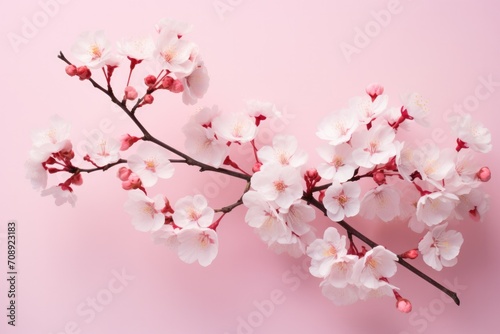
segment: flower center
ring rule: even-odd
[[[92,56],[92,60],[94,60],[100,58],[101,58],[102,54],[102,50],[100,48],[97,44],[94,44],[90,46],[90,53]]]
[[[155,159],[145,160],[146,169],[152,172],[155,172],[156,170],[156,162],[153,160]]]
[[[206,232],[204,232],[199,235],[199,243],[201,247],[205,248],[211,244],[215,243],[214,242]]]
[[[348,202],[348,197],[344,194],[339,195],[337,198],[336,198],[340,206],[344,207],[347,202]]]
[[[274,181],[274,186],[277,191],[280,192],[280,193],[285,191],[287,187],[283,180],[279,180],[278,181]]]

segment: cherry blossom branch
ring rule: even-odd
[[[93,79],[90,77],[86,79],[89,80],[93,86],[109,97],[111,101],[122,109],[143,133],[142,139],[156,144],[177,155],[184,158],[186,164],[192,166],[196,166],[200,167],[200,172],[207,171],[211,171],[224,174],[249,181],[251,176],[245,174],[223,168],[216,168],[196,160],[186,154],[163,142],[150,134],[136,116],[134,112],[137,107],[137,103],[133,110],[133,111],[129,110],[125,102],[118,100],[111,89],[106,89],[99,84]],[[64,55],[61,51],[57,57],[69,65],[73,65]]]
[[[77,173],[90,173],[98,171],[105,171],[112,167],[113,167],[120,164],[127,163],[127,160],[123,159],[119,159],[118,161],[102,166],[98,166],[94,168],[87,169],[78,167],[74,167],[73,169],[69,170],[69,172],[74,174]]]
[[[400,256],[398,254],[398,263],[407,269],[449,296],[458,305],[460,305],[460,301],[457,295],[454,291],[448,289],[438,282],[422,272],[407,262]],[[336,222],[346,230],[349,235],[353,235],[355,236],[366,244],[373,248],[379,245],[378,244],[360,232],[343,220]],[[304,193],[302,199],[308,203],[308,204],[313,206],[320,210],[326,217],[327,211],[323,204],[321,203],[310,194]]]

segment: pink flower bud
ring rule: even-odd
[[[70,76],[74,76],[77,75],[77,69],[75,65],[69,65],[68,66],[67,65],[65,69],[66,73]]]
[[[149,88],[153,88],[155,86],[157,78],[156,77],[152,75],[149,75],[145,77],[144,82]]]
[[[379,185],[381,185],[386,183],[386,180],[385,175],[383,171],[378,171],[373,174],[373,180]]]
[[[133,100],[137,98],[138,94],[136,90],[131,86],[127,86],[125,89],[125,94],[124,98],[128,100]]]
[[[162,88],[167,89],[169,89],[174,81],[173,77],[167,76],[162,80]]]
[[[489,168],[487,167],[482,167],[476,174],[478,179],[483,182],[488,182],[491,178],[491,172]]]
[[[121,167],[118,171],[117,175],[118,177],[121,181],[127,181],[129,178],[132,172],[129,168],[125,167]]]
[[[81,80],[85,80],[90,78],[91,76],[91,71],[85,66],[81,66],[77,68],[76,76],[77,75],[80,79]]]
[[[397,301],[396,306],[398,310],[404,313],[408,313],[411,312],[412,308],[412,305],[410,301],[404,298],[401,297],[397,299]]]
[[[147,94],[145,95],[143,100],[144,104],[152,104],[154,100],[154,98],[151,94]]]
[[[76,173],[78,174],[74,174],[71,178],[71,183],[75,185],[79,186],[83,184],[83,179],[80,173]]]
[[[127,150],[129,148],[136,142],[141,139],[139,138],[134,136],[128,135],[130,134],[125,134],[120,138],[121,144],[120,150],[123,151]]]
[[[174,93],[179,93],[183,92],[184,88],[182,82],[179,80],[177,79],[173,81],[171,86],[170,86],[169,90]]]
[[[314,168],[312,168],[307,170],[306,174],[309,179],[314,180],[318,177],[318,173],[316,169]]]
[[[400,255],[402,258],[409,259],[414,259],[418,257],[418,253],[419,254],[417,249],[411,249]]]
[[[263,164],[258,162],[252,167],[252,171],[255,173],[259,171],[260,171],[260,169],[262,165]]]
[[[375,83],[371,83],[373,84],[369,84],[366,88],[366,92],[372,99],[373,100],[378,96],[384,93],[384,88],[381,84]]]

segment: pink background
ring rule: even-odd
[[[217,104],[226,111],[242,109],[242,99],[257,98],[272,101],[292,115],[282,124],[278,124],[270,131],[294,134],[310,153],[310,165],[319,160],[313,150],[321,142],[314,135],[317,123],[327,113],[345,106],[350,97],[362,94],[366,84],[377,80],[384,84],[393,106],[399,105],[398,94],[416,90],[428,98],[435,127],[447,129],[443,116],[456,104],[470,103],[469,108],[476,119],[488,125],[493,133],[498,129],[500,85],[493,87],[489,97],[474,101],[474,93],[484,77],[500,83],[499,8],[496,1],[399,1],[398,10],[380,31],[372,13],[387,9],[391,1],[302,1],[226,0],[170,1],[122,1],[111,4],[95,0],[59,4],[45,23],[39,1],[31,0],[5,3],[1,16],[1,42],[3,137],[1,144],[4,193],[0,215],[0,272],[6,273],[5,231],[8,219],[18,220],[18,308],[16,328],[6,326],[6,280],[0,279],[0,333],[229,333],[443,333],[498,333],[498,238],[500,228],[494,218],[500,215],[498,203],[498,136],[493,137],[494,150],[484,157],[484,165],[489,165],[495,178],[483,188],[492,196],[492,207],[483,223],[463,222],[454,226],[464,234],[465,241],[457,266],[437,274],[417,259],[415,263],[438,280],[458,283],[462,302],[461,307],[442,301],[439,292],[401,267],[393,282],[415,307],[409,316],[398,312],[391,297],[338,308],[321,295],[317,279],[291,271],[303,262],[270,251],[243,221],[244,210],[240,208],[219,226],[220,254],[209,268],[184,264],[169,249],[154,245],[148,235],[135,231],[122,207],[126,197],[113,173],[91,175],[77,191],[79,199],[76,207],[56,207],[51,198],[41,198],[24,177],[23,164],[31,144],[30,131],[47,126],[49,117],[56,113],[73,123],[73,143],[85,143],[85,133],[99,128],[101,122],[113,121],[113,126],[100,129],[115,137],[134,128],[113,109],[106,98],[86,84],[65,76],[63,63],[55,57],[60,49],[67,53],[77,35],[86,30],[104,29],[110,38],[153,32],[152,25],[164,16],[194,23],[195,29],[188,37],[199,45],[211,76],[210,90],[200,105]],[[176,177],[160,184],[158,190],[175,199],[197,190],[209,197],[214,206],[228,204],[238,198],[242,183],[196,173],[194,169],[178,168]],[[183,107],[178,96],[164,96],[140,115],[156,135],[182,148],[183,136],[179,129],[196,107]],[[357,221],[370,237],[399,253],[417,244],[419,237],[401,225]],[[24,19],[42,18],[41,25],[16,51],[9,42],[9,33],[21,35]],[[348,60],[339,49],[342,43],[354,44],[356,29],[372,29],[370,41]],[[109,292],[109,283],[115,288],[114,270],[135,277],[115,293]],[[86,299],[99,298],[106,305],[91,317]],[[256,305],[279,295],[278,302],[262,316]],[[444,136],[433,138],[440,145],[453,145],[454,138],[446,131]],[[214,8],[214,3],[231,6],[220,16]],[[321,231],[328,223],[323,217],[316,224]],[[419,131],[427,138],[433,137],[430,129]],[[255,325],[242,329],[241,319]]]

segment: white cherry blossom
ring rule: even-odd
[[[142,190],[135,189],[128,191],[129,198],[124,206],[125,211],[131,215],[132,215],[132,225],[138,230],[143,232],[158,231],[165,223],[165,216],[161,211],[165,206],[165,201],[162,195],[158,195],[153,198],[148,197]]]
[[[312,259],[310,268],[310,272],[313,276],[323,278],[327,277],[330,273],[333,263],[347,254],[346,243],[346,237],[340,235],[337,229],[333,227],[328,227],[324,232],[323,239],[316,239],[307,247],[307,255]]]
[[[197,103],[198,99],[202,98],[208,90],[209,83],[209,79],[208,72],[203,62],[199,58],[195,65],[193,71],[189,75],[185,76],[181,73],[176,73],[177,77],[181,79],[184,88],[182,98],[185,105],[191,105]]]
[[[418,220],[423,222],[429,226],[437,225],[447,219],[451,214],[455,208],[458,203],[459,198],[455,195],[449,193],[443,192],[434,192],[425,195],[420,198],[417,204],[417,209],[416,214]]]
[[[164,18],[160,20],[155,24],[155,28],[158,33],[166,33],[171,32],[177,35],[178,36],[182,36],[188,33],[192,30],[193,26],[191,24],[184,22],[179,21],[169,18]]]
[[[199,194],[194,196],[187,196],[180,199],[175,203],[172,217],[176,225],[183,228],[189,228],[198,226],[201,227],[209,227],[213,222],[214,214],[214,210],[208,206],[208,202],[204,196]]]
[[[255,123],[255,119],[244,113],[225,113],[215,117],[212,121],[212,126],[217,136],[231,142],[244,143],[249,142],[255,138],[257,134],[257,127]]]
[[[150,187],[156,184],[159,178],[168,179],[174,174],[174,168],[164,150],[147,142],[143,142],[139,146],[136,154],[132,155],[128,158],[128,164],[131,170],[140,177],[142,184],[146,187]]]
[[[429,111],[428,107],[428,103],[419,93],[411,93],[403,94],[402,97],[403,103],[409,115],[418,123],[423,126],[429,126],[430,123],[428,119]]]
[[[85,32],[80,35],[71,49],[74,56],[81,62],[89,68],[98,69],[106,65],[106,62],[114,56],[111,52],[111,44],[105,36],[103,31],[98,31],[96,32]]]
[[[388,95],[378,95],[373,102],[371,98],[372,97],[364,95],[366,96],[352,98],[349,102],[349,107],[352,111],[358,115],[359,119],[362,124],[368,124],[373,120],[378,117],[386,110],[388,102]]]
[[[257,153],[259,159],[263,164],[276,163],[285,166],[291,166],[296,168],[304,165],[307,161],[308,156],[306,152],[298,148],[298,142],[295,136],[278,134],[273,139],[273,146],[263,146]]]
[[[352,157],[352,147],[348,144],[345,143],[335,146],[329,144],[320,146],[317,151],[320,156],[325,162],[319,163],[317,170],[319,175],[326,180],[332,180],[341,183],[346,181],[353,177],[355,170],[357,167]]]
[[[204,127],[191,121],[182,129],[186,137],[185,146],[187,153],[195,159],[202,162],[217,168],[221,166],[229,153],[229,148],[224,141],[219,140],[216,136],[212,128]]]
[[[294,168],[290,166],[283,167],[279,165],[273,164],[266,166],[252,176],[251,181],[252,186],[262,197],[265,201],[273,201],[280,207],[286,209],[290,207],[296,200],[302,197],[303,188],[302,187],[300,173]]]
[[[449,223],[445,223],[434,227],[424,236],[418,245],[418,249],[422,253],[424,262],[435,270],[439,271],[444,267],[450,267],[455,265],[458,261],[457,257],[460,251],[460,248],[464,240],[461,233],[454,230],[445,231]]]
[[[452,127],[456,134],[459,139],[466,143],[467,147],[473,150],[478,152],[485,153],[490,152],[492,147],[491,140],[491,134],[489,130],[480,123],[472,119],[472,116],[469,114],[465,114],[458,117],[452,126]]]
[[[379,278],[390,278],[396,273],[397,269],[396,262],[398,259],[396,255],[382,246],[377,246],[370,250],[354,264],[353,273],[353,279],[368,288],[373,289],[377,288],[382,284]]]
[[[330,219],[334,221],[339,221],[344,219],[344,217],[351,217],[357,215],[360,209],[360,205],[359,196],[361,191],[359,185],[356,183],[349,182],[344,184],[334,183],[326,190],[323,202],[324,205],[327,210],[327,214]]]
[[[42,190],[41,196],[53,196],[55,201],[55,205],[59,206],[65,203],[69,203],[73,207],[75,206],[77,198],[73,191],[70,187],[64,185],[63,183],[59,185],[55,186]]]
[[[161,33],[158,39],[155,52],[157,60],[161,64],[162,68],[177,74],[181,74],[186,76],[192,73],[195,68],[196,62],[196,58],[198,54],[198,48],[194,43],[178,38],[178,35],[174,32],[170,31],[165,33]]]
[[[263,116],[269,118],[281,117],[281,113],[276,107],[273,103],[264,101],[254,100],[246,100],[246,111],[249,116],[256,117]]]
[[[390,160],[390,158],[396,155],[396,147],[394,143],[395,133],[394,129],[384,123],[382,123],[372,127],[369,131],[359,131],[354,134],[352,138],[351,143],[354,149],[352,153],[353,159],[356,164],[362,167],[371,168],[376,165],[386,163]]]
[[[136,37],[124,39],[117,43],[119,52],[123,55],[129,58],[135,59],[136,61],[140,61],[152,58],[154,54],[156,47],[155,42],[151,36],[140,36]]]
[[[113,163],[119,160],[120,156],[119,151],[120,151],[121,143],[113,138],[102,138],[99,140],[93,142],[89,150],[89,155],[94,162],[99,166],[104,166],[108,164]]]
[[[69,139],[71,127],[69,123],[57,115],[50,117],[50,124],[49,128],[36,131],[32,133],[32,141],[34,149],[30,153],[31,158],[43,162],[49,157],[51,153],[56,153],[72,144],[67,140]]]
[[[336,145],[347,142],[351,139],[351,136],[360,124],[357,115],[348,109],[344,109],[337,113],[332,113],[322,120],[318,126],[318,130],[316,133],[319,138],[329,141],[329,144]]]
[[[372,189],[366,193],[361,203],[361,207],[360,214],[368,219],[372,219],[376,216],[384,222],[388,222],[397,217],[400,213],[400,194],[390,186],[384,184]]]
[[[216,232],[212,229],[201,227],[192,227],[190,228],[184,228],[177,233],[177,239],[178,243],[177,250],[179,258],[186,263],[193,263],[197,261],[201,266],[205,267],[211,264],[217,255],[218,253],[218,237]]]

